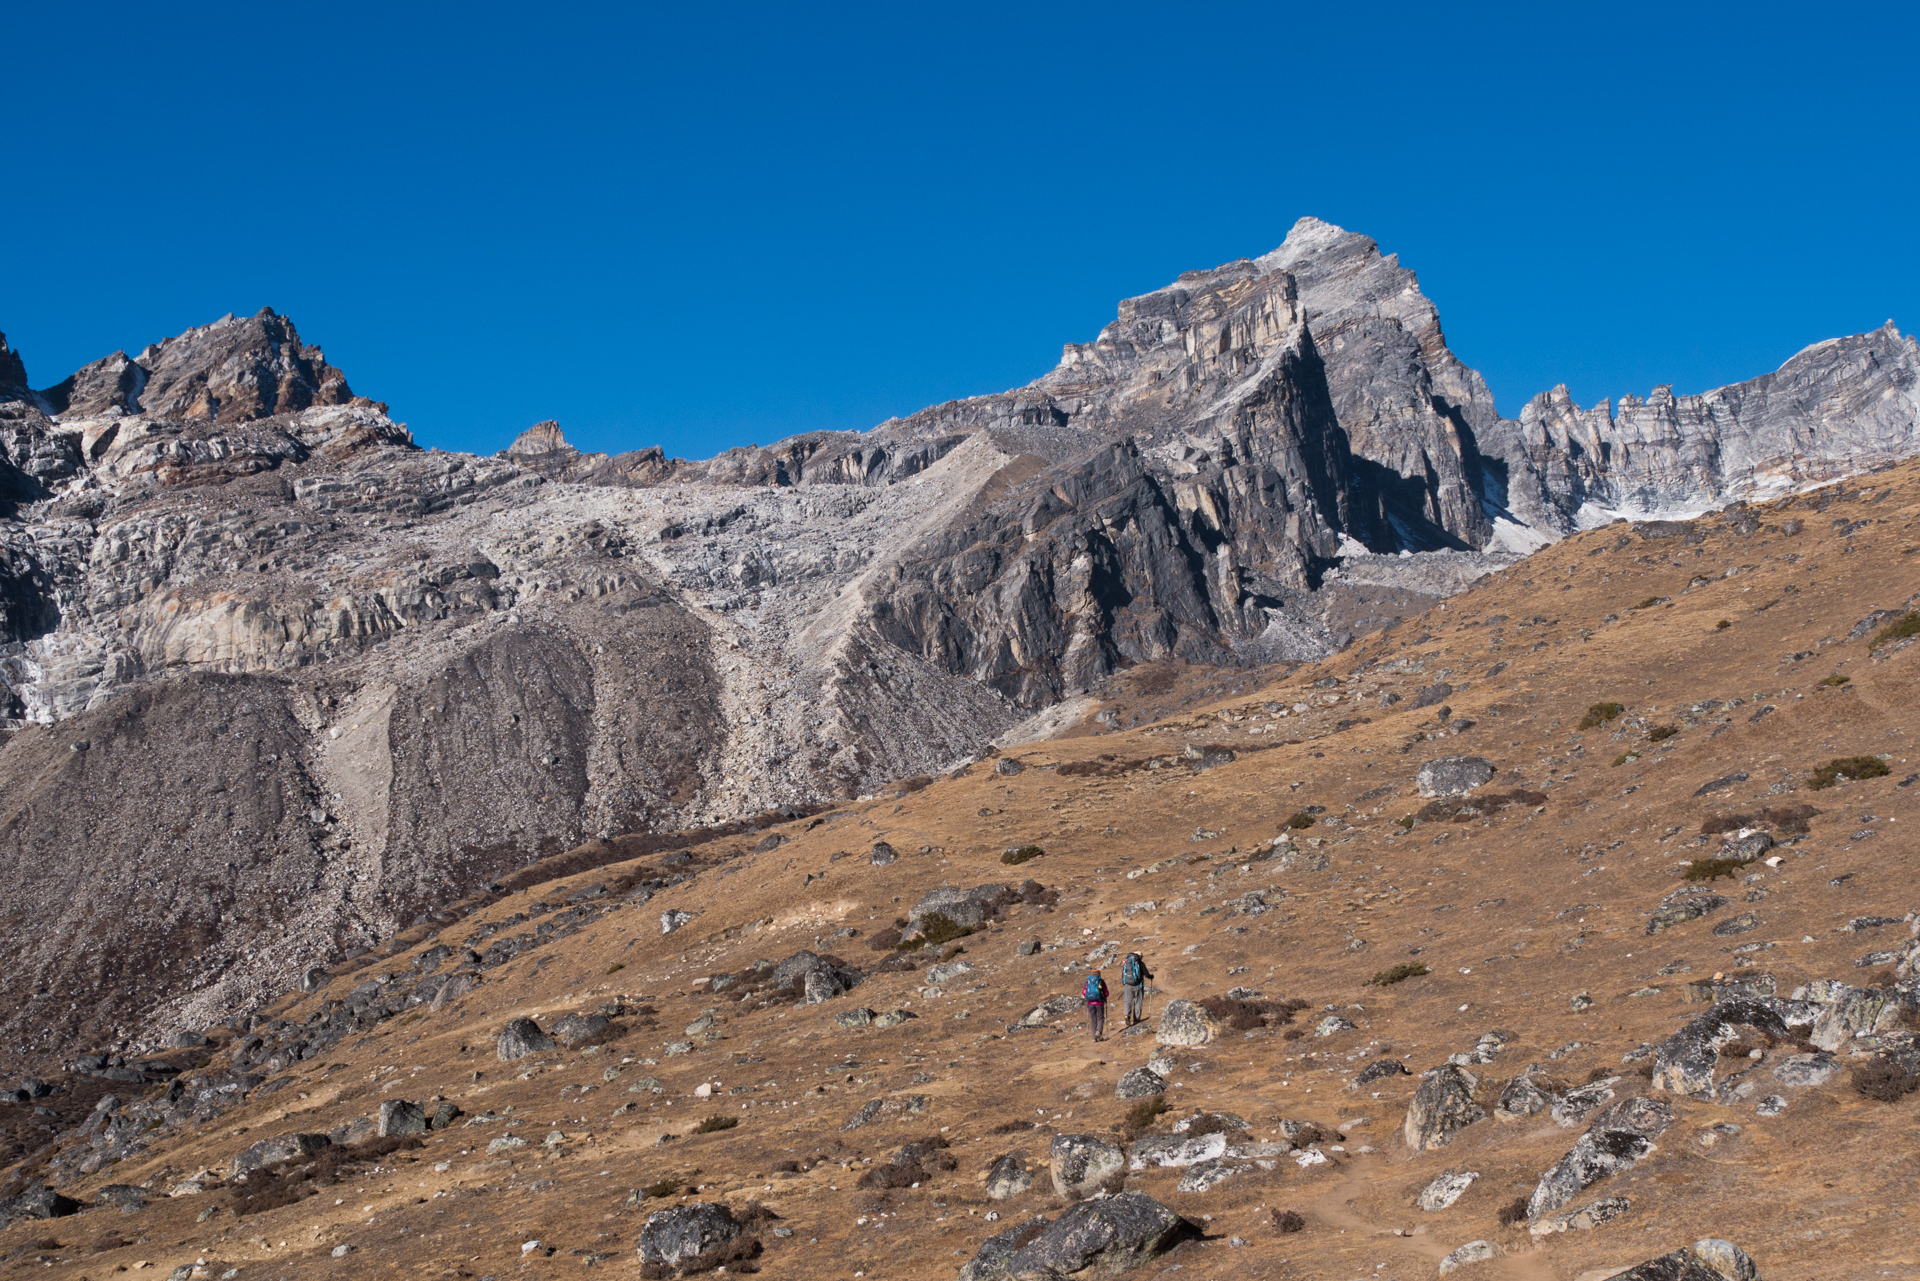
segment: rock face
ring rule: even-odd
[[[0,1017],[0,1039],[29,1063],[84,1039],[104,1043],[221,1017],[279,994],[305,973],[525,864],[604,833],[697,827],[953,767],[1016,723],[1126,666],[1158,660],[1229,663],[1323,655],[1350,632],[1339,602],[1381,590],[1424,605],[1519,552],[1612,514],[1681,515],[1770,486],[1813,481],[1914,452],[1920,401],[1920,346],[1890,328],[1809,347],[1770,376],[1696,397],[1653,396],[1582,411],[1556,390],[1503,420],[1479,376],[1455,359],[1412,274],[1365,237],[1304,218],[1273,253],[1199,272],[1120,304],[1115,320],[1026,388],[935,406],[863,433],[812,433],[691,463],[649,448],[614,457],[581,453],[544,422],[491,458],[424,450],[278,314],[229,317],[129,355],[117,352],[35,392],[20,353],[0,345],[0,890],[42,929],[7,931],[5,958],[23,990],[50,994]],[[166,895],[140,893],[157,858]]]
[[[1751,1258],[1731,1242],[1709,1238],[1697,1242],[1690,1248],[1683,1248],[1644,1262],[1616,1274],[1613,1281],[1759,1281],[1759,1273]]]

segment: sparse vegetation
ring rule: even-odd
[[[1303,830],[1313,827],[1317,820],[1313,815],[1303,810],[1292,814],[1286,821],[1284,825],[1287,829],[1296,830]]]
[[[1732,624],[1730,620],[1722,619],[1717,622],[1715,626],[1715,630],[1723,630],[1731,628]]]
[[[1733,858],[1705,858],[1694,860],[1687,864],[1683,876],[1689,882],[1707,882],[1723,876],[1732,877],[1747,866],[1752,860]]]
[[[1890,771],[1886,763],[1875,756],[1862,755],[1834,759],[1812,770],[1808,786],[1810,790],[1823,790],[1831,787],[1842,781],[1861,780],[1889,775]]]
[[[625,968],[624,962],[615,962],[607,967],[605,973],[609,975],[619,972]]]
[[[660,1199],[669,1198],[678,1194],[681,1190],[683,1185],[678,1180],[670,1179],[664,1179],[647,1186],[643,1190],[645,1198],[654,1199]]]
[[[1137,1101],[1128,1108],[1117,1127],[1120,1143],[1130,1144],[1158,1118],[1172,1110],[1162,1095]]]
[[[1620,716],[1626,708],[1618,702],[1598,702],[1591,705],[1576,727],[1580,730],[1591,729],[1612,721]]]
[[[1520,1197],[1510,1203],[1501,1207],[1497,1214],[1498,1223],[1503,1227],[1511,1227],[1527,1221],[1527,1197]]]
[[[1894,621],[1877,633],[1869,643],[1869,649],[1878,648],[1888,643],[1920,634],[1920,613],[1910,611]]]
[[[1824,687],[1838,688],[1850,684],[1850,677],[1839,674],[1832,674],[1817,682],[1817,686]]]
[[[1400,827],[1405,830],[1410,830],[1414,827],[1416,820],[1416,814],[1409,813],[1396,820],[1395,825]]]
[[[1416,813],[1415,818],[1428,822],[1447,821],[1462,823],[1489,816],[1508,806],[1543,806],[1549,798],[1543,793],[1521,788],[1506,793],[1485,792],[1464,796],[1435,799]]]
[[[1431,972],[1427,965],[1415,962],[1399,964],[1376,973],[1369,981],[1371,985],[1383,987],[1390,986],[1409,978],[1426,975]]]
[[[1850,1081],[1857,1092],[1866,1097],[1888,1103],[1897,1102],[1920,1088],[1920,1077],[1895,1060],[1880,1056],[1854,1067]]]
[[[1655,726],[1649,733],[1648,737],[1651,742],[1660,742],[1678,735],[1680,731],[1677,725],[1671,724]]]
[[[1307,1007],[1307,1002],[1296,1000],[1249,1000],[1225,996],[1211,996],[1198,1002],[1219,1025],[1233,1031],[1250,1031],[1265,1027],[1283,1026],[1292,1022],[1294,1013]]]
[[[320,1189],[359,1173],[362,1168],[400,1151],[422,1148],[419,1138],[394,1135],[372,1138],[358,1144],[335,1144],[312,1157],[283,1162],[251,1172],[245,1184],[238,1186],[231,1207],[236,1215],[244,1216],[284,1207],[318,1194]]]
[[[1273,1225],[1280,1234],[1290,1234],[1302,1231],[1306,1226],[1306,1220],[1298,1213],[1292,1210],[1283,1210],[1275,1209],[1271,1212]]]
[[[691,1132],[695,1134],[705,1134],[732,1129],[739,1125],[739,1118],[731,1116],[711,1116],[698,1123]]]
[[[1046,852],[1041,846],[1030,844],[1006,850],[1001,856],[1000,863],[1007,865],[1019,865],[1041,856]]]
[[[1810,819],[1823,813],[1815,807],[1803,804],[1769,807],[1747,814],[1730,814],[1703,821],[1700,829],[1701,835],[1720,835],[1748,828],[1771,826],[1781,833],[1791,835],[1806,835],[1810,830]]]
[[[1639,753],[1630,751],[1621,753],[1610,763],[1614,767],[1618,767],[1625,764],[1639,759]]]
[[[1656,596],[1650,596],[1630,607],[1636,611],[1646,610],[1662,603],[1667,598]]]

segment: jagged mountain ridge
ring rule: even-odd
[[[0,705],[13,732],[0,757],[0,873],[25,923],[81,901],[115,906],[72,926],[84,947],[16,946],[13,959],[51,1003],[15,1010],[9,1028],[42,1048],[115,1035],[158,1006],[189,1022],[278,990],[308,963],[356,947],[532,857],[598,834],[688,827],[865,789],[964,760],[1024,718],[1139,662],[1239,663],[1309,656],[1462,585],[1504,557],[1625,509],[1654,515],[1837,474],[1912,451],[1920,354],[1892,328],[1809,348],[1769,377],[1712,393],[1579,413],[1553,392],[1503,420],[1478,376],[1454,358],[1412,275],[1363,237],[1305,219],[1272,255],[1225,265],[1121,304],[1117,320],[1026,389],[936,406],[863,433],[813,433],[692,463],[653,450],[583,455],[544,425],[492,459],[424,450],[271,311],[194,330],[129,360],[120,352],[37,394],[17,356],[1,364]]]

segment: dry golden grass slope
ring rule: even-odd
[[[780,1217],[756,1266],[777,1278],[950,1278],[988,1234],[1059,1206],[1041,1164],[1055,1133],[1112,1134],[1128,1110],[1113,1084],[1155,1054],[1153,1028],[1093,1044],[1075,1013],[1010,1034],[1045,997],[1078,993],[1088,957],[1142,950],[1157,974],[1150,1009],[1238,989],[1309,1004],[1293,1021],[1178,1050],[1159,1132],[1199,1109],[1235,1113],[1272,1141],[1284,1119],[1321,1126],[1321,1165],[1282,1157],[1198,1193],[1178,1192],[1179,1168],[1134,1174],[1132,1185],[1201,1223],[1206,1233],[1135,1276],[1426,1279],[1456,1246],[1484,1238],[1505,1253],[1458,1273],[1468,1278],[1594,1278],[1709,1235],[1737,1241],[1773,1279],[1915,1277],[1915,1098],[1879,1103],[1850,1088],[1848,1067],[1822,1086],[1785,1088],[1768,1073],[1792,1045],[1761,1046],[1754,1094],[1720,1103],[1654,1091],[1638,1052],[1703,1010],[1686,989],[1717,974],[1773,974],[1781,994],[1817,979],[1891,983],[1887,966],[1857,960],[1907,943],[1906,921],[1849,929],[1857,918],[1905,918],[1914,907],[1916,649],[1853,634],[1871,610],[1905,610],[1915,597],[1920,464],[1738,514],[1701,517],[1689,536],[1645,537],[1621,523],[1565,540],[1424,615],[1319,664],[1244,678],[1242,694],[1133,731],[1077,734],[1010,750],[1017,774],[985,761],[922,789],[848,805],[771,830],[700,847],[697,876],[497,968],[460,1000],[392,1018],[274,1076],[209,1124],[157,1131],[146,1151],[64,1189],[87,1203],[103,1183],[169,1188],[208,1171],[202,1192],[10,1227],[0,1234],[4,1275],[163,1276],[203,1258],[214,1277],[541,1277],[638,1273],[634,1241],[649,1212],[684,1199],[763,1203]],[[1509,1038],[1476,1072],[1485,1108],[1531,1063],[1566,1087],[1617,1075],[1616,1093],[1662,1097],[1678,1117],[1647,1160],[1575,1200],[1625,1196],[1628,1210],[1602,1227],[1537,1236],[1498,1218],[1582,1134],[1547,1117],[1476,1121],[1435,1151],[1411,1152],[1400,1128],[1421,1074],[1498,1030]],[[931,888],[1025,878],[1061,892],[1055,906],[1018,905],[960,943],[973,971],[931,988],[927,953],[824,1004],[756,1008],[706,980],[810,948],[869,971],[888,956],[866,945]],[[255,1211],[225,1174],[234,1155],[263,1137],[343,1126],[391,1099],[452,1101],[464,1115],[414,1149],[368,1159],[288,1205]],[[1650,936],[1650,914],[1686,883],[1680,865],[1718,851],[1707,820],[1799,803],[1817,807],[1808,832],[1712,887],[1728,905]],[[1419,765],[1452,753],[1487,756],[1499,770],[1487,791],[1539,793],[1483,817],[1417,819]],[[510,1017],[555,1018],[623,1000],[621,1040],[501,1063],[494,1038]],[[487,924],[654,872],[652,857],[500,896],[432,940],[457,947]],[[904,1189],[855,1186],[906,1140],[942,1135],[957,1166]],[[269,1012],[299,1022],[376,973],[405,972],[426,940]],[[1814,766],[1857,754],[1885,757],[1887,776],[1809,791]],[[982,1190],[988,1165],[1005,1152],[1038,1171],[1032,1191],[996,1202]],[[1445,1170],[1479,1176],[1449,1209],[1419,1210],[1415,1195]],[[916,1016],[888,1028],[838,1026],[855,1006]],[[1349,1088],[1359,1067],[1391,1056],[1412,1072]],[[1117,699],[1164,696],[1165,672],[1118,683]],[[843,1128],[866,1103],[916,1096],[863,1126]],[[1601,701],[1623,705],[1619,718],[1582,731],[1582,714]],[[1385,987],[1369,979],[1405,962],[1431,971]],[[1319,821],[1275,847],[1288,819],[1313,807]],[[1012,869],[1001,851],[1031,842],[1046,854]],[[1448,722],[1416,695],[1445,681]],[[1273,1213],[1290,1209],[1306,1226],[1283,1234]],[[889,866],[868,859],[879,840],[900,852]],[[666,909],[694,917],[663,938]],[[1316,1035],[1327,1014],[1355,1026]],[[737,1126],[694,1134],[713,1115]],[[1745,912],[1750,930],[1715,932]]]

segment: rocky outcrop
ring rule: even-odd
[[[1459,1130],[1486,1117],[1485,1111],[1473,1100],[1479,1079],[1462,1065],[1448,1063],[1427,1072],[1416,1089],[1403,1123],[1403,1133],[1408,1146],[1417,1153],[1446,1145]]]

